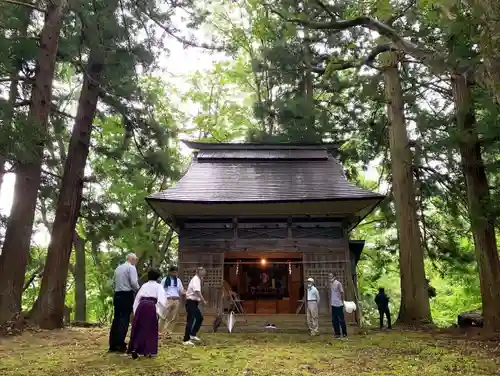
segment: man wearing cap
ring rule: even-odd
[[[314,284],[314,278],[307,278],[307,322],[311,337],[319,334],[318,311],[319,304],[320,300],[320,296],[318,291]]]
[[[127,255],[126,262],[118,266],[115,271],[113,280],[114,298],[113,296],[114,314],[109,339],[109,352],[124,352],[128,349],[125,340],[130,322],[130,317],[133,311],[134,297],[134,293],[139,290],[138,276],[137,271],[135,266],[138,259],[135,254],[131,253]]]

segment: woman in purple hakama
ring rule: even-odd
[[[128,348],[128,352],[135,359],[140,355],[151,357],[157,355],[158,351],[158,332],[157,305],[166,306],[166,299],[164,290],[158,282],[161,274],[155,270],[148,270],[148,281],[142,285],[136,296],[133,309],[134,315],[132,324],[131,335]]]

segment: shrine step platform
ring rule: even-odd
[[[306,321],[306,316],[303,314],[274,314],[270,315],[262,314],[235,314],[235,324],[233,328],[233,333],[268,332],[297,333],[308,333]],[[320,332],[325,333],[332,331],[331,317],[326,315],[320,315],[319,322]],[[212,332],[216,314],[205,314],[201,332]],[[175,332],[183,332],[186,319],[185,314],[181,314],[175,327]],[[226,324],[228,316],[226,313],[223,317],[223,324],[219,327],[218,332],[229,332]],[[275,325],[275,328],[267,328],[269,324]]]

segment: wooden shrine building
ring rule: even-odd
[[[157,214],[177,231],[179,236],[179,275],[186,284],[200,265],[208,270],[203,286],[203,293],[209,304],[205,309],[214,312],[223,308],[222,296],[223,286],[230,289],[240,297],[245,314],[277,314],[299,312],[306,278],[313,277],[321,295],[320,313],[329,313],[328,290],[328,274],[333,273],[343,282],[348,300],[356,300],[356,264],[362,251],[364,241],[349,241],[349,231],[377,206],[385,196],[359,188],[347,181],[341,166],[335,157],[336,149],[331,144],[315,145],[283,144],[223,144],[192,142],[185,141],[186,145],[194,150],[192,162],[185,174],[175,186],[165,191],[151,195],[146,199]]]

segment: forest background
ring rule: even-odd
[[[189,154],[180,141],[184,138],[221,142],[342,142],[340,157],[348,178],[354,183],[389,196],[380,207],[352,232],[351,238],[367,240],[358,270],[362,309],[368,324],[375,323],[374,296],[378,287],[385,287],[391,299],[393,313],[399,310],[405,275],[423,285],[426,276],[438,294],[429,302],[433,321],[440,326],[451,325],[461,311],[480,308],[482,296],[495,297],[500,287],[496,239],[498,203],[499,107],[495,58],[497,38],[489,15],[500,14],[500,8],[487,1],[456,1],[368,0],[352,1],[282,0],[269,3],[254,0],[180,1],[146,0],[66,0],[30,1],[0,0],[0,179],[2,183],[0,229],[0,323],[22,308],[45,327],[58,327],[63,304],[73,308],[74,320],[109,322],[112,314],[111,280],[114,269],[131,250],[140,256],[139,270],[142,275],[149,266],[164,268],[175,262],[177,235],[156,217],[143,198],[175,184],[189,164]],[[500,329],[500,302],[489,309],[491,321]],[[480,277],[487,281],[490,290],[481,290]],[[426,273],[415,272],[421,260]]]

